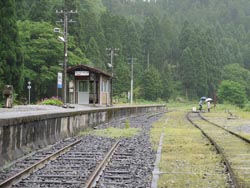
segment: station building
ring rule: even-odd
[[[73,67],[69,67],[67,70],[67,74],[69,79],[69,102],[72,104],[88,104],[107,105],[111,105],[112,95],[112,76],[109,74],[99,69],[95,68],[86,65],[80,64],[82,65],[77,65]]]

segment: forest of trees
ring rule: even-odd
[[[108,66],[109,58],[106,49],[111,47],[120,48],[114,61],[114,95],[123,100],[130,89],[130,71],[129,58],[135,57],[134,72],[134,98],[153,101],[174,99],[180,97],[190,100],[198,100],[202,96],[217,97],[222,101],[227,99],[229,93],[225,92],[228,88],[241,90],[240,94],[235,96],[245,99],[232,101],[237,105],[243,106],[250,97],[250,37],[250,0],[244,0],[159,0],[150,2],[142,0],[37,0],[6,0],[0,2],[0,90],[7,84],[14,85],[17,100],[27,96],[27,82],[32,81],[32,102],[56,95],[57,91],[56,84],[57,72],[62,70],[61,64],[63,60],[63,43],[57,39],[58,35],[52,31],[56,27],[63,28],[57,21],[61,19],[61,14],[56,14],[56,10],[77,10],[77,14],[71,14],[69,18],[77,22],[69,23],[69,38],[68,51],[69,66],[79,64],[85,64],[99,68],[109,72]]]

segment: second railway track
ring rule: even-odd
[[[202,131],[202,132],[215,146],[219,153],[221,153],[223,157],[231,178],[232,182],[232,188],[250,188],[250,147],[249,140],[245,139],[230,131],[214,123],[207,121],[198,114],[200,113],[187,113],[187,117],[189,121]]]

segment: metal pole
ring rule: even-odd
[[[114,50],[115,49],[111,48],[111,68],[112,78],[113,76],[113,62]]]
[[[110,66],[109,66],[111,69],[111,81],[110,79],[111,83],[111,87],[110,94],[111,92],[110,96],[111,95],[110,99],[111,97],[111,101],[110,104],[113,105],[113,74],[114,76],[113,69],[114,71],[113,66],[114,56],[117,55],[115,52],[116,51],[120,50],[118,49],[120,48],[116,48],[110,47],[112,48],[106,48],[106,50],[110,51]]]
[[[137,59],[132,56],[132,57],[127,59],[131,60],[130,65],[131,63],[131,81],[130,96],[130,104],[133,104],[133,87],[134,73],[133,75],[134,69],[134,60]]]
[[[149,71],[149,52],[147,50],[147,68]]]
[[[110,94],[111,98],[110,96],[111,100],[110,103],[112,107],[113,103],[113,62],[114,50],[115,49],[111,48],[111,77],[112,75],[111,80],[111,96]]]
[[[130,103],[133,104],[133,58],[132,56],[131,63],[131,92]]]
[[[28,86],[27,87],[29,91],[28,94],[28,102],[30,105],[30,95],[31,83],[32,82],[28,81]]]
[[[67,101],[67,94],[66,90],[67,86],[66,83],[67,85],[66,79],[67,81],[67,26],[68,22],[67,17],[67,12],[65,9],[64,14],[64,56],[63,71],[63,101],[65,105]]]
[[[29,105],[30,103],[30,88],[29,90]]]

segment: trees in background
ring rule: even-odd
[[[6,84],[13,84],[16,91],[20,97],[27,94],[26,84],[28,80],[32,81],[32,94],[35,100],[56,95],[56,77],[63,61],[63,44],[57,40],[57,35],[53,33],[53,28],[63,26],[55,22],[61,19],[61,15],[55,14],[56,10],[77,10],[78,14],[73,14],[68,18],[77,21],[69,24],[69,43],[68,48],[69,66],[82,63],[97,67],[110,72],[106,64],[110,61],[106,48],[119,48],[114,63],[114,94],[119,97],[124,96],[130,89],[130,76],[131,72],[128,58],[135,57],[134,72],[134,90],[137,99],[157,100],[159,98],[166,100],[177,95],[183,96],[189,99],[196,99],[206,95],[213,98],[223,80],[230,80],[240,83],[245,89],[248,98],[250,95],[250,88],[247,83],[250,66],[249,53],[250,48],[249,41],[250,37],[249,16],[248,9],[250,2],[246,0],[241,0],[236,2],[215,0],[203,1],[159,0],[155,2],[112,0],[56,0],[52,1],[30,0],[7,0],[0,3],[1,18],[0,23],[0,89]]]
[[[16,93],[20,93],[22,89],[23,83],[23,56],[21,52],[21,47],[18,32],[16,13],[15,0],[7,0],[5,1],[0,1],[0,18],[1,16],[0,23],[0,84],[1,92],[4,85],[14,85],[15,87]]]
[[[246,94],[244,86],[243,86],[237,82],[232,81],[228,80],[224,80],[220,85],[220,86],[218,90],[218,95],[219,99],[221,102],[225,101],[236,105],[240,107],[244,107],[244,105],[247,100]]]

